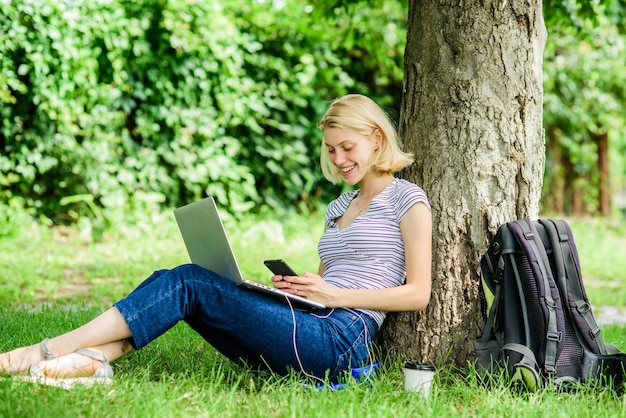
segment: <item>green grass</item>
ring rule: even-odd
[[[480,387],[473,376],[449,369],[439,370],[436,385],[429,399],[425,400],[403,390],[403,371],[398,359],[379,373],[370,386],[351,384],[342,391],[315,390],[293,377],[280,377],[268,373],[259,374],[232,364],[208,345],[185,324],[179,324],[147,347],[114,362],[116,377],[111,387],[80,388],[70,391],[20,382],[12,378],[0,379],[0,417],[74,416],[163,417],[201,416],[210,417],[323,417],[436,417],[443,416],[528,417],[543,416],[610,417],[623,416],[626,398],[607,390],[587,387],[567,393],[549,389],[536,394],[518,394],[503,384],[489,388]],[[19,234],[0,239],[0,352],[69,330],[92,318],[113,301],[125,295],[154,269],[172,267],[188,260],[183,244],[171,214],[157,216],[141,227],[121,227],[109,233],[101,243],[91,243],[74,230],[25,226]],[[261,262],[267,258],[284,258],[298,271],[315,271],[317,267],[316,244],[324,227],[319,218],[295,216],[280,220],[247,218],[239,221],[226,221],[231,237],[246,276],[267,281],[270,275]],[[576,238],[589,297],[594,305],[626,306],[626,257],[619,256],[626,245],[626,225],[595,220],[569,220]],[[605,325],[602,332],[605,340],[626,350],[626,325]]]
[[[402,367],[396,363],[379,373],[369,385],[352,384],[342,391],[315,390],[293,377],[280,377],[270,374],[258,374],[230,363],[217,353],[186,325],[179,324],[147,347],[124,357],[114,364],[116,378],[112,386],[75,389],[71,391],[21,382],[13,378],[0,379],[0,417],[77,416],[154,417],[186,417],[191,416],[218,417],[351,417],[433,417],[460,416],[513,417],[559,416],[566,417],[616,417],[623,413],[625,399],[607,390],[585,387],[576,392],[561,393],[551,389],[535,394],[518,394],[504,384],[488,389],[481,387],[472,376],[467,377],[449,370],[441,370],[430,398],[425,400],[403,390]],[[52,307],[35,309],[17,308],[1,308],[0,315],[3,319],[10,317],[12,321],[2,321],[0,328],[1,336],[12,335],[8,342],[3,338],[0,349],[16,344],[25,344],[49,333],[59,333],[87,320],[98,313],[98,308],[76,306],[69,310]],[[611,326],[606,329],[608,337],[625,347],[626,343],[624,328]]]
[[[626,307],[626,221],[609,221],[598,219],[586,219],[582,220],[568,220],[574,235],[581,262],[581,268],[585,282],[585,286],[592,305],[608,305]]]
[[[79,301],[103,305],[123,297],[155,269],[169,268],[189,261],[184,245],[173,216],[169,214],[155,216],[149,223],[138,226],[123,226],[107,233],[102,241],[93,243],[82,233],[74,228],[61,227],[43,228],[34,224],[27,224],[17,236],[0,238],[0,304],[36,304],[43,301],[53,301],[60,303]],[[269,283],[270,273],[263,264],[263,259],[284,258],[298,271],[317,271],[319,261],[317,257],[317,242],[323,231],[323,223],[319,218],[293,217],[280,220],[247,218],[237,221],[230,219],[225,221],[231,242],[244,276]]]

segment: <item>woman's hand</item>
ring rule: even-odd
[[[308,272],[298,276],[284,276],[276,275],[271,278],[275,287],[291,294],[320,302],[329,307],[333,307],[333,303],[336,299],[338,289],[328,285],[324,279],[320,275]]]

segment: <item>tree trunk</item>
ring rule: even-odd
[[[407,150],[415,154],[416,162],[401,175],[423,187],[429,197],[433,215],[433,292],[429,306],[425,312],[391,314],[380,332],[379,342],[384,354],[436,363],[445,362],[465,366],[473,357],[473,342],[482,327],[477,296],[479,277],[477,270],[479,258],[502,223],[527,216],[537,218],[544,165],[545,148],[542,124],[542,56],[546,35],[539,0],[465,0],[410,0],[409,8],[403,99],[399,128]]]
[[[605,132],[596,136],[597,147],[598,151],[599,190],[599,211],[602,217],[611,217],[611,212],[610,186],[609,177],[609,164],[608,151],[609,147],[608,140],[608,133]]]
[[[563,152],[560,144],[558,140],[558,132],[548,133],[548,138],[546,152],[546,163],[541,201],[541,208],[546,212],[564,214],[567,194],[566,191],[566,166],[564,162],[567,156]]]
[[[575,192],[575,184],[578,177],[575,171],[574,166],[569,156],[564,154],[564,158],[562,160],[562,171],[564,175],[564,186],[563,190],[564,202],[564,209],[562,213],[566,215],[572,215],[574,210]]]

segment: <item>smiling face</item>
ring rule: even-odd
[[[371,139],[365,136],[354,132],[348,131],[338,128],[328,128],[323,131],[324,139],[330,161],[340,172],[345,182],[350,185],[354,185],[361,182],[368,174],[372,173],[372,164],[373,156],[379,146],[379,134],[375,131]]]
[[[333,101],[326,112],[322,117],[318,125],[324,136],[321,146],[320,166],[324,177],[334,184],[343,180],[350,184],[355,184],[360,182],[371,173],[375,176],[385,176],[406,167],[413,162],[413,154],[402,152],[395,128],[384,110],[368,97],[358,94],[349,94]]]

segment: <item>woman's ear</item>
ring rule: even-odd
[[[374,140],[376,145],[375,150],[377,150],[381,147],[383,139],[383,136],[381,131],[379,128],[375,128],[372,134],[372,139]]]

